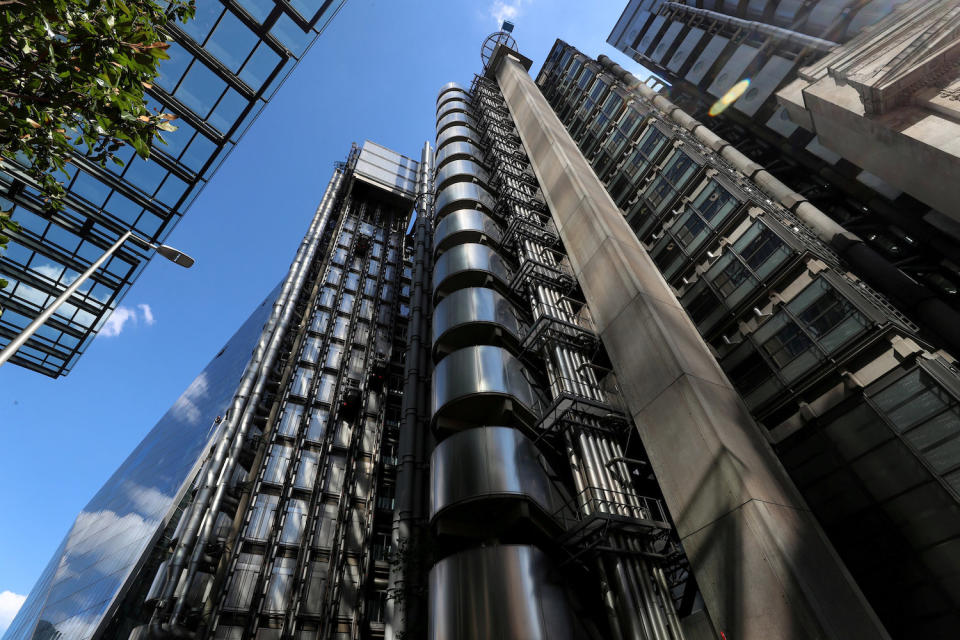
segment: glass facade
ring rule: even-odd
[[[170,58],[159,65],[160,74],[147,96],[149,108],[176,115],[177,131],[163,134],[167,144],[156,143],[149,162],[136,157],[131,147],[120,151],[124,166],[97,167],[79,155],[70,163],[65,209],[53,214],[47,212],[33,184],[17,166],[0,165],[0,207],[14,209],[12,218],[22,226],[0,257],[0,274],[11,283],[0,292],[0,350],[128,229],[153,243],[164,240],[302,56],[338,11],[345,0],[199,0],[194,20],[170,27]],[[150,258],[150,252],[130,241],[72,296],[10,361],[51,376],[66,375]]]
[[[215,609],[196,637],[234,637],[251,624],[278,634],[278,618],[303,605],[296,638],[315,630],[319,614],[336,624],[365,625],[365,613],[355,606],[357,583],[376,573],[367,589],[382,591],[387,569],[382,547],[374,559],[364,538],[390,539],[395,458],[379,454],[396,450],[401,412],[403,358],[411,281],[410,254],[405,235],[420,177],[419,163],[370,142],[352,149],[348,162],[339,165],[308,236],[283,284],[277,287],[83,510],[5,636],[5,640],[31,640],[48,634],[65,639],[136,637],[154,622],[193,632],[198,628],[196,601]],[[207,562],[176,568],[172,549],[193,544],[226,571],[215,593],[205,593],[212,580]],[[187,514],[199,513],[206,527],[195,531]],[[191,558],[193,546],[176,557]],[[305,588],[297,576],[311,575]],[[299,268],[311,273],[298,279]]]
[[[145,552],[158,538],[197,471],[202,455],[217,435],[218,429],[270,314],[280,289],[279,285],[254,312],[226,345],[187,389],[82,511],[4,636],[8,640],[36,637],[89,638],[97,631],[121,591],[144,560]]]

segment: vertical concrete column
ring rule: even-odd
[[[652,261],[576,145],[520,62],[508,53],[499,60],[496,76],[618,377],[626,401],[653,466],[714,624],[730,639],[801,639],[872,640],[889,637],[825,536],[744,405]]]

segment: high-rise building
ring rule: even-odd
[[[382,620],[382,595],[365,587],[368,575],[385,584],[394,497],[393,483],[401,409],[404,339],[409,311],[411,264],[404,254],[404,233],[417,196],[425,191],[428,166],[368,142],[335,171],[286,277],[189,387],[81,513],[5,636],[12,639],[55,633],[61,638],[127,638],[136,626],[143,638],[216,624],[216,637],[232,638],[246,631],[267,638],[294,623],[304,636],[316,633],[318,622],[334,621],[323,631],[333,638],[340,624],[351,630],[363,614],[374,626]]]
[[[863,282],[883,260],[859,258],[870,253],[864,242],[808,202],[790,198],[790,190],[699,121],[604,57],[597,62],[558,40],[536,81],[649,255],[754,416],[867,598],[894,638],[949,638],[957,629],[960,593],[954,586],[960,482],[960,441],[960,379],[953,357],[936,347],[949,342],[949,330],[936,335],[919,331],[912,321],[922,315],[920,306],[901,312]],[[690,472],[685,461],[662,462],[661,485],[673,474]],[[878,271],[904,290],[917,284],[899,279],[895,268]],[[656,468],[657,449],[643,439]],[[952,308],[940,309],[936,317],[951,318]],[[678,505],[666,502],[676,519]],[[903,599],[904,593],[925,595]]]
[[[959,309],[957,291],[960,284],[960,209],[957,205],[960,164],[951,142],[957,138],[955,34],[957,3],[953,0],[850,0],[718,2],[669,2],[661,0],[630,0],[607,41],[670,83],[662,94],[793,190],[795,203],[808,201],[861,238],[906,277],[915,280],[946,304]],[[748,89],[721,114],[709,114],[710,107],[739,81],[750,80]],[[883,292],[906,312],[917,302],[899,296],[895,285]],[[879,289],[884,281],[872,282]]]
[[[286,277],[83,512],[16,618],[6,638],[349,638],[607,638],[672,640],[717,638],[885,638],[890,619],[867,580],[906,580],[926,594],[949,595],[953,543],[957,373],[908,320],[848,272],[811,224],[830,220],[812,206],[791,212],[736,170],[698,122],[609,62],[596,62],[558,41],[535,82],[509,34],[500,31],[485,42],[483,71],[467,86],[445,84],[437,98],[436,150],[426,144],[418,162],[368,142],[337,169]],[[952,620],[927,598],[925,611],[900,601],[921,637],[933,637]]]
[[[177,131],[163,134],[167,144],[155,143],[149,162],[136,157],[131,146],[118,152],[125,165],[102,168],[84,158],[81,150],[71,160],[65,185],[67,193],[63,210],[51,213],[23,168],[4,160],[0,168],[0,204],[21,227],[0,257],[0,274],[11,283],[0,291],[0,350],[4,347],[128,229],[151,243],[162,243],[299,60],[343,5],[344,0],[206,0],[199,2],[194,20],[169,26],[170,59],[160,63],[158,78],[146,94],[149,108],[176,115]],[[98,270],[9,361],[53,377],[67,374],[152,256],[153,251],[132,239]]]

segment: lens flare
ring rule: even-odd
[[[747,78],[742,80],[729,89],[723,96],[712,105],[708,112],[711,117],[716,116],[723,112],[745,93],[750,85],[750,79]]]

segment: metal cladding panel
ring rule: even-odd
[[[657,36],[665,21],[665,17],[657,15],[648,28],[644,32],[640,41],[635,48],[636,51],[642,55],[646,56],[646,50],[652,45],[656,43],[655,39]]]
[[[698,28],[691,28],[684,38],[682,42],[672,56],[667,66],[669,70],[677,72],[686,61],[706,32]]]
[[[438,120],[436,128],[440,131],[450,126],[467,126],[476,130],[477,128],[477,124],[473,117],[466,113],[461,111],[455,111],[444,116]]]
[[[752,80],[750,87],[744,95],[734,103],[733,107],[747,115],[753,115],[763,104],[776,89],[779,84],[790,72],[793,67],[793,61],[774,55],[765,64]]]
[[[686,80],[697,85],[709,70],[729,41],[729,39],[716,34],[705,48],[697,60],[690,69],[686,76]]]
[[[774,13],[774,22],[776,25],[788,28],[793,28],[795,24],[795,20],[797,13],[803,6],[807,0],[781,0],[777,4]]]
[[[738,82],[743,79],[742,74],[753,59],[758,54],[758,49],[745,45],[739,45],[710,85],[707,91],[717,97],[723,96],[726,92]]]
[[[445,145],[459,141],[479,142],[480,138],[479,134],[474,130],[464,126],[452,126],[438,133],[436,137],[436,147],[439,152]]]
[[[547,513],[553,513],[564,504],[553,486],[540,460],[541,456],[533,443],[515,428],[493,426],[470,429],[453,435],[442,442],[434,449],[431,461],[431,493],[430,516],[432,520],[444,508],[460,503],[490,497],[514,496],[527,498],[538,505]]]
[[[670,25],[651,56],[655,62],[662,63],[664,57],[676,39],[678,35],[683,28],[683,24],[679,22],[675,22]]]
[[[768,127],[779,133],[785,137],[789,137],[799,126],[790,119],[788,111],[784,107],[779,107],[765,124]]]
[[[499,244],[502,237],[500,229],[492,219],[482,212],[477,210],[458,210],[443,218],[436,226],[434,233],[433,245],[435,253],[442,249],[447,249],[456,244],[489,242],[493,244]]]
[[[463,159],[465,160],[455,160],[448,163],[439,170],[436,175],[435,183],[441,188],[449,182],[456,179],[467,182],[475,180],[485,183],[489,182],[489,176],[486,170],[475,161]]]
[[[434,369],[433,376],[431,413],[434,417],[449,404],[462,399],[485,395],[510,396],[534,413],[539,413],[540,403],[520,362],[503,348],[482,345],[469,347],[452,352],[440,361]],[[483,422],[483,416],[477,415],[476,419]]]
[[[355,174],[391,191],[412,199],[416,197],[416,186],[419,163],[382,146],[366,140],[361,149],[355,168]]]
[[[470,158],[477,159],[484,157],[481,149],[472,143],[464,141],[456,141],[448,144],[438,151],[435,158],[435,165],[438,169],[442,168],[445,162],[455,159],[466,159]]]
[[[432,640],[502,640],[506,639],[541,640],[571,640],[580,638],[562,588],[551,580],[552,568],[546,555],[536,547],[516,545],[497,545],[472,549],[448,557],[440,561],[431,569],[429,581],[429,624],[428,637]]]
[[[467,94],[465,90],[462,86],[455,82],[450,82],[445,84],[444,84],[438,92],[437,102],[439,102],[442,96],[449,91],[458,91],[461,93]]]
[[[637,13],[636,17],[627,27],[625,31],[625,37],[621,38],[617,46],[623,51],[629,53],[637,39],[641,34],[641,30],[650,16],[650,12],[646,10],[642,10]]]
[[[492,211],[496,205],[494,197],[485,189],[474,183],[459,182],[448,185],[438,193],[435,203],[436,215],[441,216],[455,209],[468,208],[475,208],[476,203]]]
[[[440,120],[451,113],[460,112],[469,112],[470,106],[466,100],[460,99],[450,99],[438,106],[437,115],[438,125]]]
[[[518,342],[521,338],[521,329],[513,304],[494,290],[481,287],[470,287],[452,293],[441,301],[435,308],[433,316],[433,336],[435,345],[442,342],[445,334],[452,329],[471,324],[481,324],[496,325],[511,335]]]
[[[217,436],[216,418],[225,414],[269,316],[280,289],[278,285],[166,413],[81,512],[61,545],[4,636],[8,640],[25,640],[38,636],[76,640],[90,639],[104,622],[106,612],[140,564],[155,538],[165,525],[172,507],[192,480],[200,460]]]
[[[634,16],[645,0],[630,0],[607,39],[608,43],[619,49],[623,48],[627,43],[622,42],[623,37],[627,29],[632,26]]]
[[[510,281],[510,271],[507,265],[499,254],[491,248],[480,244],[469,243],[454,246],[438,258],[434,266],[433,278],[434,294],[443,290],[443,286],[447,280],[456,275],[469,271],[479,272],[485,277],[489,274],[507,285]]]

